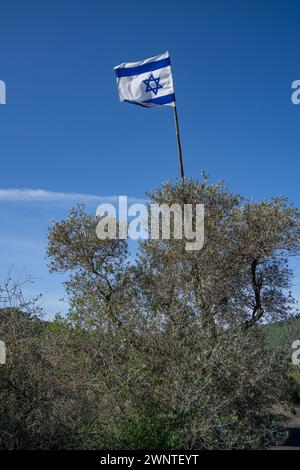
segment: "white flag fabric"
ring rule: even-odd
[[[137,104],[145,107],[162,106],[175,106],[175,98],[170,60],[168,51],[163,54],[141,61],[129,63],[122,63],[114,68],[117,78],[117,83],[120,100],[134,104]]]

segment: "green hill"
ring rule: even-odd
[[[283,321],[273,323],[265,326],[269,343],[272,348],[277,351],[281,351],[285,352],[291,356],[293,350],[291,346],[294,340],[300,340],[300,317],[298,316],[293,318]]]
[[[267,336],[270,346],[274,351],[283,352],[286,356],[290,365],[289,369],[289,373],[291,380],[290,386],[291,396],[298,410],[300,403],[300,365],[292,365],[292,352],[293,354],[292,343],[296,340],[300,340],[300,316],[287,320],[266,325],[265,327],[267,334]]]

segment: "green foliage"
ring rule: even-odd
[[[264,327],[268,344],[273,351],[277,351],[278,354],[282,354],[288,362],[289,380],[289,384],[288,391],[291,399],[295,406],[300,406],[300,371],[299,366],[292,364],[291,356],[293,351],[292,346],[293,341],[300,339],[300,317],[296,316],[287,320],[266,325]]]
[[[300,317],[296,316],[291,318],[284,321],[272,323],[264,326],[267,336],[268,341],[272,349],[283,352],[290,358],[292,351],[291,347],[294,340],[300,339]]]
[[[208,449],[261,448],[276,444],[284,438],[283,419],[275,410],[275,405],[284,401],[288,394],[287,357],[279,349],[272,350],[266,339],[266,329],[258,326],[265,321],[287,318],[293,313],[294,301],[288,292],[292,279],[287,258],[299,252],[300,232],[299,212],[281,198],[259,203],[244,203],[241,197],[231,194],[220,184],[210,185],[191,180],[184,183],[167,183],[149,195],[155,203],[205,203],[205,244],[202,250],[190,252],[185,251],[185,240],[146,240],[141,243],[137,262],[133,265],[128,263],[126,242],[122,240],[99,240],[96,235],[97,218],[86,214],[82,205],[73,209],[65,220],[54,223],[49,231],[48,257],[51,271],[69,272],[66,289],[70,299],[70,311],[65,319],[58,317],[52,322],[42,322],[35,307],[21,301],[14,291],[5,292],[10,304],[16,306],[0,316],[0,336],[8,345],[8,364],[0,370],[0,447],[7,449],[37,448],[124,449]]]

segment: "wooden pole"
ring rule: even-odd
[[[176,103],[175,101],[173,109],[174,111],[174,116],[176,133],[178,150],[179,159],[182,182],[186,181],[185,180],[184,168],[183,163],[182,152],[180,136],[179,130],[178,119],[178,115],[177,110]]]

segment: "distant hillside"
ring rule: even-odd
[[[270,324],[265,326],[267,333],[268,339],[271,347],[277,350],[285,351],[290,354],[292,353],[291,344],[296,340],[300,340],[300,316],[294,318],[283,321]]]
[[[290,396],[298,410],[298,415],[300,412],[300,368],[296,365],[292,365],[292,352],[293,354],[292,343],[296,340],[300,340],[300,316],[291,319],[271,324],[265,326],[269,343],[271,348],[276,351],[281,351],[285,353],[290,365],[289,368],[289,375],[291,380],[290,385]]]

